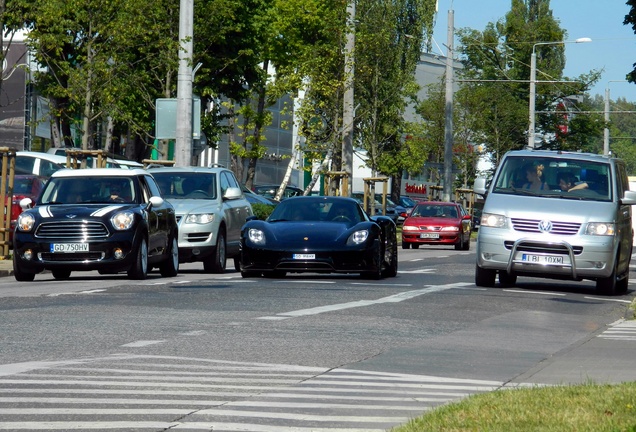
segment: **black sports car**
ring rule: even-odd
[[[176,276],[178,269],[178,234],[174,208],[161,197],[159,189],[154,179],[147,171],[139,169],[127,170],[107,168],[103,169],[62,170],[54,173],[46,184],[34,208],[29,208],[32,200],[26,197],[20,204],[25,210],[18,218],[14,235],[14,275],[17,281],[33,281],[36,273],[50,269],[55,279],[67,279],[73,271],[97,270],[104,274],[126,271],[131,279],[145,279],[151,266],[158,267],[162,276]]]
[[[250,220],[242,227],[241,238],[240,268],[243,277],[259,276],[282,277],[288,272],[347,273],[359,273],[363,276],[375,279],[396,276],[398,267],[396,226],[391,218],[384,216],[368,217],[355,199],[342,197],[321,197],[303,196],[284,199],[266,220]]]

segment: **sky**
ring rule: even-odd
[[[611,100],[615,100],[621,97],[630,102],[636,102],[636,84],[624,82],[626,74],[631,71],[636,60],[636,35],[630,25],[623,25],[624,18],[630,9],[625,0],[551,0],[550,4],[554,17],[563,29],[567,31],[567,42],[583,37],[593,39],[590,43],[566,43],[566,65],[563,76],[575,77],[593,70],[603,70],[600,81],[588,92],[592,95],[598,94],[605,97],[605,90],[609,88]],[[434,52],[446,54],[448,15],[450,9],[454,10],[454,25],[456,29],[467,27],[483,31],[488,22],[495,22],[503,17],[510,10],[511,0],[438,0],[438,11],[434,33]]]

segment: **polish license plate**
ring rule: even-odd
[[[311,260],[315,259],[315,254],[293,254],[293,259],[298,260]]]
[[[420,236],[420,238],[424,238],[437,239],[439,238],[439,234],[437,233],[421,233]]]
[[[89,252],[89,243],[59,243],[55,244],[50,244],[50,252],[55,253],[68,253],[85,252]]]
[[[564,264],[564,256],[550,256],[542,255],[526,254],[522,254],[522,261],[530,263],[543,264]]]

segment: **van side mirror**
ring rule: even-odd
[[[487,191],[487,179],[483,177],[480,177],[476,178],[474,183],[473,188],[474,193],[481,195],[485,195]]]

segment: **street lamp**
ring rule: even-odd
[[[536,47],[539,45],[547,45],[573,43],[584,43],[591,42],[592,39],[585,37],[570,41],[562,41],[540,42],[533,45],[530,67],[530,84],[529,107],[529,118],[528,141],[528,147],[532,149],[535,147],[535,113],[536,91]]]

